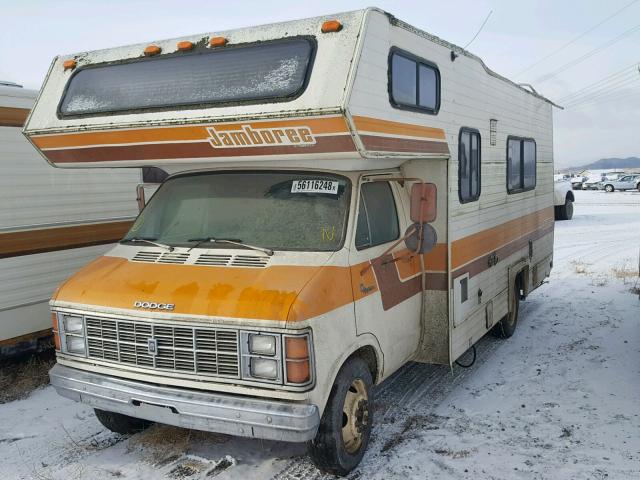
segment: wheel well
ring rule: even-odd
[[[373,379],[373,383],[376,384],[379,376],[378,367],[378,362],[375,350],[372,346],[367,345],[360,348],[350,355],[349,359],[357,357],[365,361],[369,369]]]
[[[574,193],[573,195],[572,191],[568,191],[566,197],[568,199],[572,202],[575,202]]]

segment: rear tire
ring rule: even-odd
[[[100,423],[110,431],[121,434],[131,434],[140,432],[144,430],[154,423],[150,421],[129,416],[118,413],[105,411],[104,410],[94,409],[95,414]]]
[[[614,189],[613,185],[609,184],[608,184],[606,185],[605,186],[605,191],[609,193],[613,192],[614,190]]]
[[[556,207],[556,220],[570,220],[573,216],[573,202],[568,198],[565,199],[565,204],[561,206]]]
[[[510,301],[509,312],[492,328],[491,333],[496,337],[504,339],[510,338],[515,332],[517,325],[519,313],[520,289],[519,285],[520,283],[517,277],[513,287],[513,293]]]
[[[315,439],[309,443],[309,453],[312,460],[319,469],[332,474],[342,476],[346,475],[359,464],[366,450],[370,438],[373,416],[373,380],[367,364],[363,359],[355,357],[345,363],[338,374],[333,386]]]

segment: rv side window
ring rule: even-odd
[[[536,155],[536,145],[534,140],[514,137],[509,137],[507,141],[507,187],[508,193],[518,193],[534,189],[536,185],[536,166],[537,162]]]
[[[389,85],[390,101],[393,106],[397,108],[416,110],[434,114],[438,111],[440,103],[440,77],[438,69],[434,64],[405,52],[394,49],[390,55],[389,74]]]
[[[399,227],[397,213],[394,199],[390,184],[386,182],[372,182],[361,185],[360,204],[356,229],[355,246],[359,250],[387,243],[399,238]]]
[[[459,160],[458,169],[458,187],[460,203],[465,203],[477,200],[480,196],[481,162],[480,134],[477,130],[466,128],[462,128],[459,135],[459,145],[458,156]]]

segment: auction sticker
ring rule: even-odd
[[[318,179],[310,179],[306,180],[295,180],[292,182],[291,193],[321,193],[337,195],[338,191],[339,182],[335,181]]]

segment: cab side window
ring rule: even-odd
[[[399,225],[395,202],[390,184],[386,182],[372,182],[361,185],[360,202],[356,229],[355,242],[356,249],[360,250],[390,242],[399,238]]]

